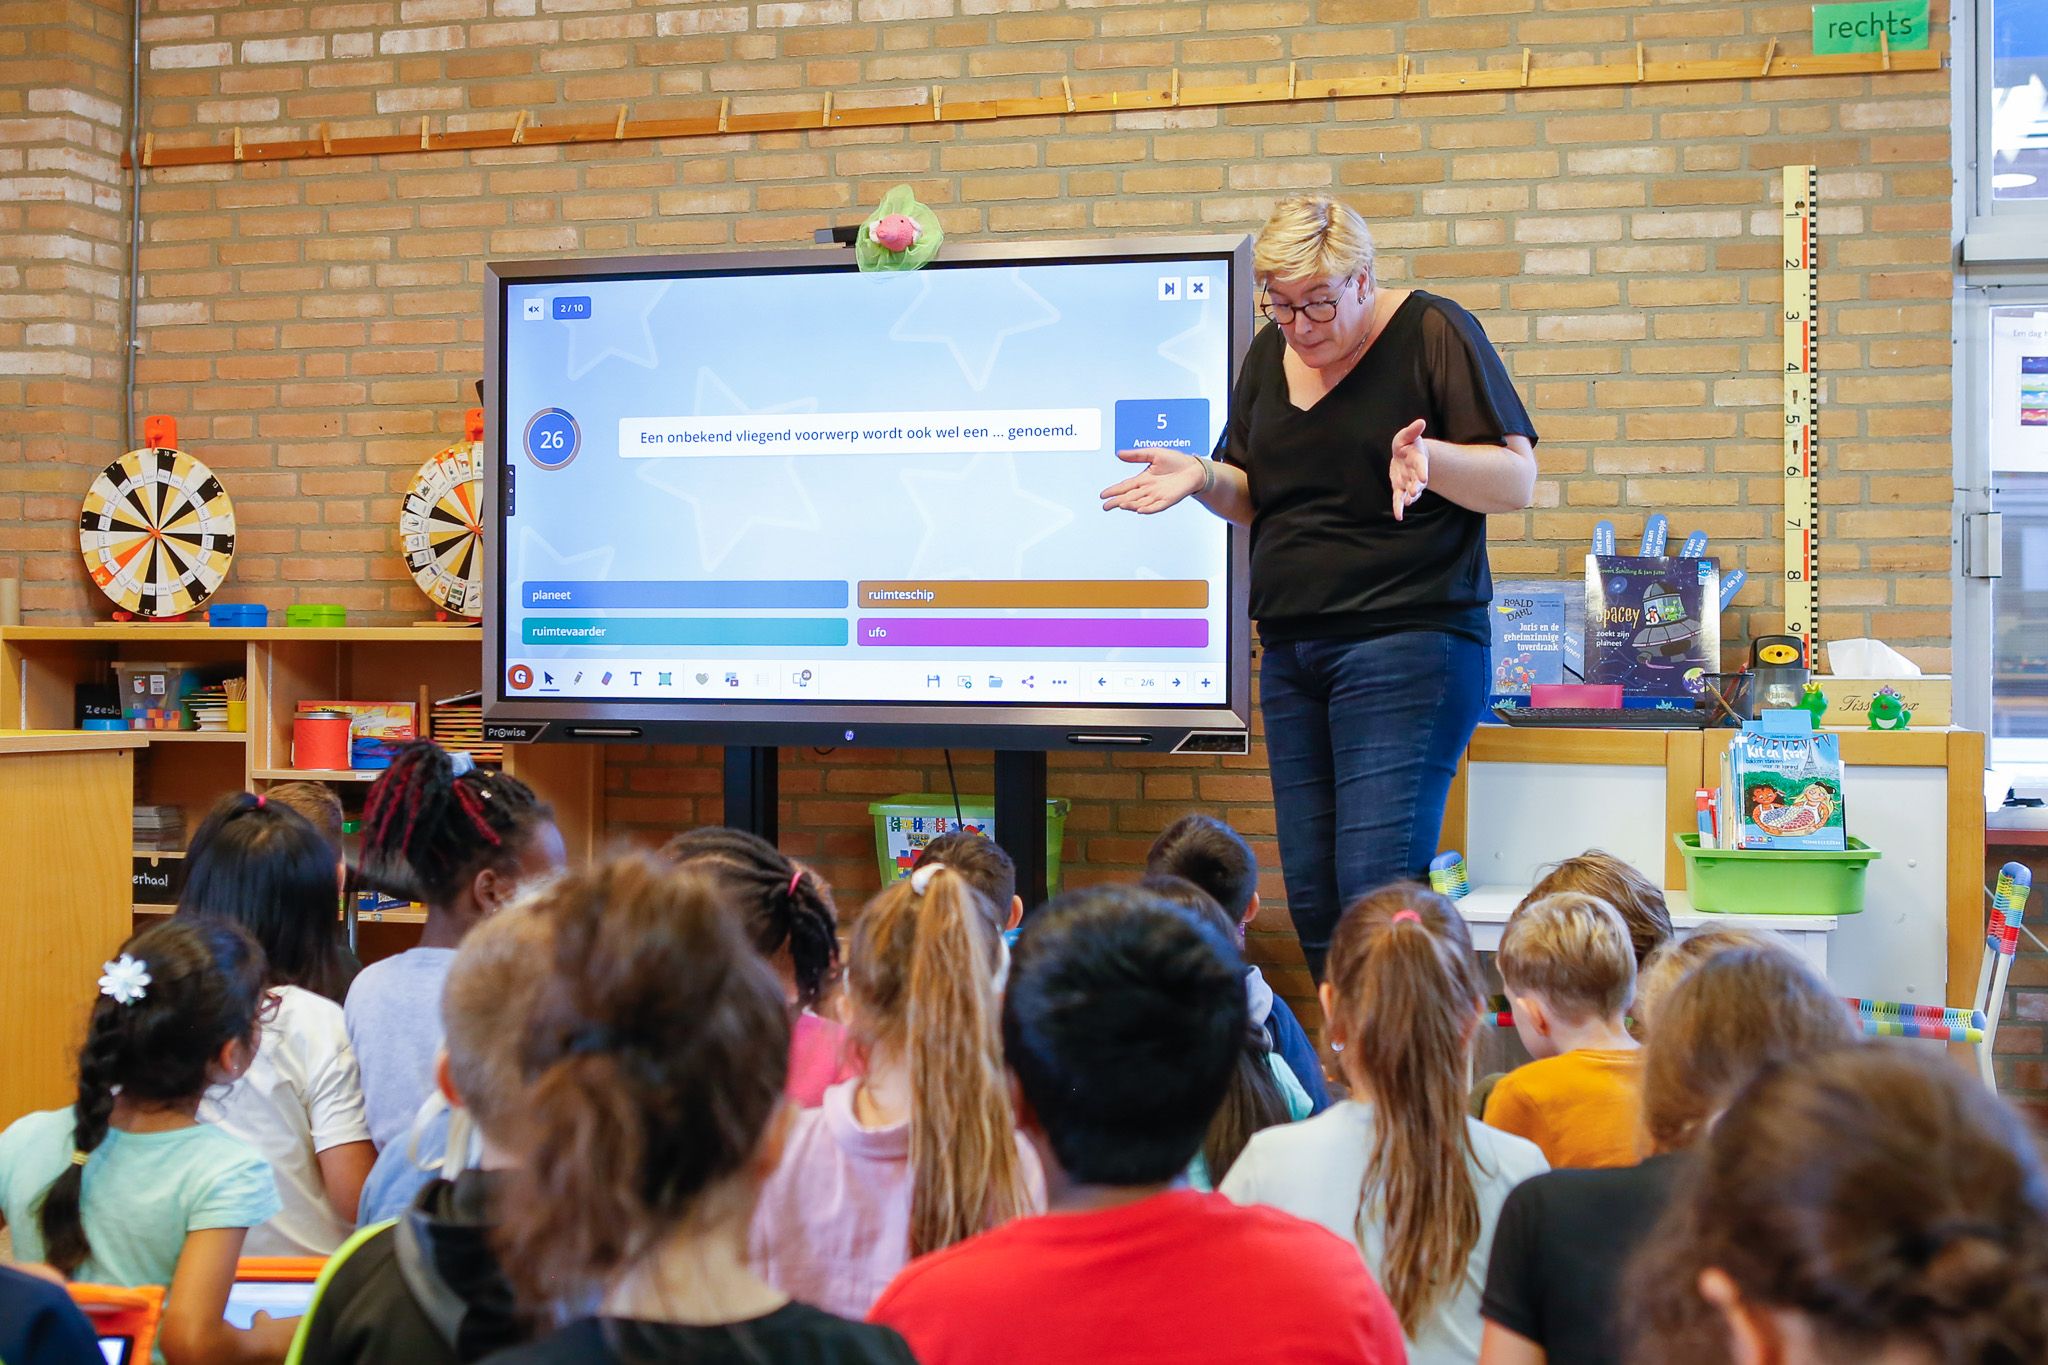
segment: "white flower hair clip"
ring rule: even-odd
[[[118,960],[103,963],[103,973],[98,982],[100,993],[126,1007],[146,998],[146,988],[153,982],[145,962],[123,953]]]
[[[940,862],[931,862],[916,868],[910,875],[910,884],[914,893],[921,896],[926,893],[935,874],[947,866]]]
[[[475,769],[475,762],[473,756],[467,751],[454,751],[450,753],[451,767],[451,777],[458,778],[467,774]]]

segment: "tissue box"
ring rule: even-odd
[[[1949,726],[1952,722],[1952,679],[1950,675],[1925,675],[1909,678],[1875,679],[1826,675],[1816,677],[1829,703],[1821,724],[1830,727],[1867,728],[1870,700],[1879,690],[1888,687],[1896,691],[1912,714],[1911,728],[1918,729]]]

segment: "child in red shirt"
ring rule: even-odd
[[[1045,1159],[1050,1213],[1012,1223],[911,1263],[877,1301],[869,1317],[904,1334],[922,1365],[1123,1365],[1237,1365],[1246,1360],[1284,1360],[1293,1365],[1396,1365],[1406,1359],[1400,1324],[1350,1244],[1290,1215],[1188,1190],[1180,1179],[1223,1096],[1248,1024],[1241,963],[1233,946],[1185,911],[1131,888],[1100,887],[1065,895],[1033,919],[1016,948],[1003,1015],[1004,1056],[1023,1100],[1018,1119]]]

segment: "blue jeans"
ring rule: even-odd
[[[1307,640],[1266,645],[1260,672],[1263,713],[1288,907],[1311,972],[1320,982],[1331,935],[1345,907],[1390,882],[1423,876],[1436,852],[1449,786],[1483,710],[1490,664],[1488,647],[1446,632],[1407,632],[1366,640]]]

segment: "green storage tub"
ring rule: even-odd
[[[1847,851],[1702,849],[1697,832],[1673,835],[1687,866],[1687,885],[1693,908],[1701,914],[1788,915],[1853,915],[1863,911],[1867,866],[1883,855],[1852,836]]]
[[[957,816],[953,799],[939,793],[901,794],[869,805],[874,820],[880,878],[884,887],[908,874],[919,852],[934,838],[964,827],[994,838],[993,798],[973,797],[960,800]],[[1046,803],[1046,846],[1048,894],[1058,894],[1061,881],[1061,852],[1070,802],[1063,798],[1049,798]]]

